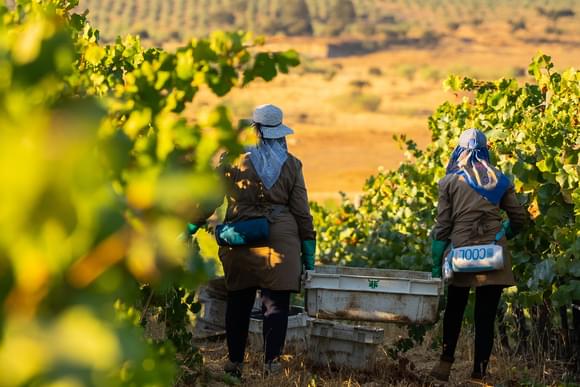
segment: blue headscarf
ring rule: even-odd
[[[461,134],[459,144],[454,150],[447,166],[447,174],[455,174],[463,177],[469,186],[493,204],[498,205],[505,192],[511,185],[510,180],[490,163],[490,157],[485,135],[481,131],[474,129],[468,129]]]
[[[288,157],[288,151],[285,137],[273,139],[266,139],[261,137],[258,145],[247,149],[249,152],[249,157],[257,173],[266,189],[270,189],[276,182],[280,176],[281,170]]]

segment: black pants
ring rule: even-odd
[[[475,347],[474,366],[473,373],[481,376],[485,375],[486,370],[493,346],[494,332],[494,323],[498,305],[504,286],[496,285],[476,287],[475,317],[474,315],[475,327]],[[443,353],[440,359],[452,362],[454,361],[454,355],[461,328],[464,312],[468,299],[470,288],[466,287],[458,287],[451,285],[448,288],[448,294],[446,307],[444,315],[443,330]]]
[[[266,364],[279,357],[283,350],[287,331],[290,296],[290,291],[274,291],[262,288],[262,310],[264,314],[263,329],[265,360]],[[226,335],[230,362],[243,362],[248,333],[250,317],[256,294],[256,287],[242,290],[228,292],[226,312]]]

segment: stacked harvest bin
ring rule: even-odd
[[[201,339],[225,334],[225,326],[226,300],[227,292],[223,278],[212,279],[206,286],[200,288],[198,292],[197,300],[201,305],[200,313],[196,316],[194,333],[194,337]]]
[[[347,324],[335,320],[347,320],[359,322],[369,322],[415,324],[436,322],[439,298],[443,290],[441,280],[431,278],[431,273],[410,271],[328,266],[319,266],[313,271],[308,271],[305,283],[305,302],[308,315],[312,317],[308,356],[314,364],[344,366],[361,369],[374,368],[377,349],[384,341],[384,330],[380,328]]]
[[[310,321],[311,319],[304,312],[304,308],[297,306],[292,306],[289,314],[285,348],[290,348],[296,351],[302,351],[307,349],[308,343]],[[264,317],[261,310],[252,312],[249,329],[249,344],[257,349],[263,349],[263,339],[262,330]]]
[[[287,337],[287,346],[300,350],[305,349],[308,357],[312,363],[324,366],[331,365],[363,369],[374,368],[377,348],[384,342],[384,330],[376,327],[346,324],[345,319],[354,322],[394,323],[407,324],[424,324],[436,322],[439,298],[443,291],[442,280],[431,278],[431,274],[424,272],[329,266],[318,266],[315,270],[307,272],[305,283],[305,312],[298,307],[293,307],[289,319],[289,327]],[[200,291],[199,300],[203,305],[201,314],[197,319],[196,331],[211,329],[223,329],[225,317],[225,293],[205,288]],[[261,304],[258,296],[251,316],[249,342],[261,349],[261,331],[262,325]],[[225,286],[213,283],[213,287],[225,290]],[[214,300],[216,296],[223,299]]]

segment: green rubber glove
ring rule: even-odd
[[[193,235],[199,230],[200,226],[201,225],[196,224],[188,223],[186,229],[186,231],[182,232],[179,236],[179,240],[183,241],[187,241],[190,240]]]
[[[301,261],[304,266],[305,270],[314,270],[315,257],[316,249],[316,240],[302,240]]]
[[[187,227],[187,231],[190,236],[194,235],[198,230],[200,227],[200,226],[196,224],[188,223]]]
[[[432,267],[432,278],[442,278],[442,263],[443,255],[448,244],[448,241],[433,240],[431,245]]]
[[[516,235],[511,228],[510,221],[508,220],[504,220],[502,223],[502,227],[505,233],[505,235],[508,240],[513,239]]]

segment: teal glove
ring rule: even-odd
[[[200,226],[196,224],[188,223],[187,228],[188,235],[191,236],[195,234],[198,230],[200,227]]]
[[[189,223],[187,225],[186,231],[181,233],[178,238],[182,241],[189,241],[194,234],[199,230],[200,226],[201,225]]]
[[[510,221],[508,220],[506,220],[502,222],[502,227],[505,233],[505,235],[508,240],[513,239],[516,235],[511,228]]]
[[[448,241],[433,240],[431,245],[432,267],[432,278],[442,278],[442,263],[443,255],[448,244]]]
[[[302,246],[301,261],[304,266],[305,270],[314,270],[315,257],[316,249],[316,240],[302,240]]]

